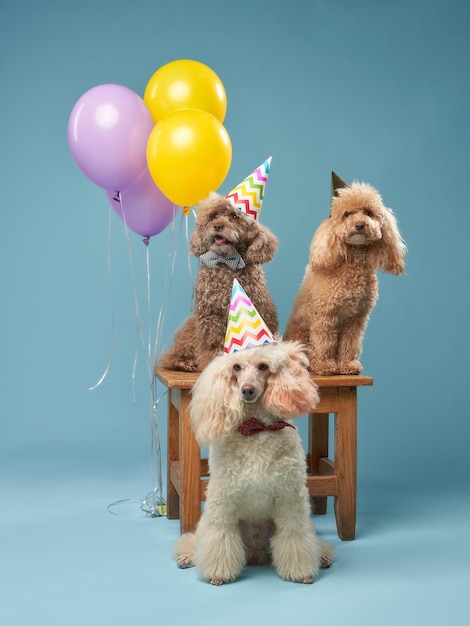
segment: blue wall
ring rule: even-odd
[[[46,3],[2,3],[1,72],[1,294],[1,459],[24,469],[40,463],[58,473],[82,471],[131,473],[146,468],[150,461],[149,382],[145,353],[149,335],[155,335],[159,311],[164,312],[163,343],[191,310],[191,281],[184,232],[179,235],[179,222],[150,241],[151,306],[148,320],[146,250],[138,237],[130,235],[130,250],[120,221],[112,215],[108,254],[109,209],[104,192],[85,178],[72,159],[67,142],[67,121],[73,105],[86,90],[101,83],[120,83],[143,95],[147,80],[161,65],[178,58],[196,59],[212,67],[224,83],[229,104],[225,124],[233,143],[233,163],[220,191],[227,192],[270,154],[274,158],[261,219],[280,237],[280,250],[265,271],[283,326],[304,271],[311,236],[328,211],[331,169],[347,180],[365,180],[379,189],[386,204],[394,209],[409,249],[406,277],[380,276],[380,299],[371,316],[363,352],[364,373],[375,377],[375,387],[360,390],[359,479],[364,483],[402,483],[413,470],[417,485],[469,480],[467,453],[470,430],[468,417],[469,289],[468,237],[470,224],[467,190],[469,135],[470,51],[468,3],[463,0],[434,1],[240,0],[236,2],[175,0],[83,0],[74,4],[52,0]],[[105,369],[113,345],[109,374],[98,390],[88,391]],[[143,328],[143,343],[136,332],[136,297]],[[164,439],[164,410],[159,418]],[[131,376],[137,352],[135,384]]]

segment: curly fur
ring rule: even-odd
[[[377,270],[394,274],[402,274],[405,270],[406,247],[399,232],[397,222],[392,210],[384,206],[380,194],[370,184],[355,182],[351,186],[337,190],[337,197],[333,198],[330,217],[320,224],[311,242],[309,260],[301,286],[296,298],[286,327],[285,338],[302,341],[309,348],[310,370],[319,375],[348,374],[359,374],[363,368],[359,361],[364,335],[370,314],[378,298]]]
[[[195,533],[183,534],[174,547],[179,567],[189,567],[195,564],[203,578],[216,585],[236,580],[247,563],[272,563],[281,577],[286,580],[310,583],[320,567],[329,567],[334,557],[333,548],[318,539],[310,516],[308,492],[306,485],[306,458],[297,429],[287,427],[277,431],[265,431],[244,437],[236,430],[247,418],[256,417],[267,426],[282,420],[292,423],[290,418],[305,414],[319,402],[317,385],[312,381],[307,369],[308,361],[304,347],[298,343],[281,341],[214,358],[198,379],[194,387],[190,408],[192,428],[200,445],[209,445],[209,462],[210,474],[204,510]]]
[[[234,208],[229,201],[213,192],[198,208],[195,226],[191,239],[191,252],[194,256],[199,257],[210,250],[222,255],[228,255],[239,252],[245,264],[244,268],[233,270],[221,262],[211,269],[201,263],[198,272],[195,290],[195,301],[194,314],[187,319],[175,335],[173,344],[161,357],[159,366],[173,370],[202,371],[211,360],[223,350],[227,320],[234,276],[235,276],[272,332],[278,332],[278,323],[277,312],[268,290],[266,278],[262,265],[272,259],[278,246],[278,240],[270,230],[241,211]]]

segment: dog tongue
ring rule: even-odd
[[[219,235],[216,235],[214,239],[215,243],[218,245],[222,245],[226,243],[226,242],[225,238]]]

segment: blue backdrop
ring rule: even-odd
[[[469,477],[466,455],[468,435],[466,369],[469,346],[468,234],[470,225],[466,185],[469,131],[468,14],[465,2],[451,1],[444,10],[440,2],[242,2],[236,3],[192,2],[102,2],[27,4],[27,8],[3,6],[2,67],[2,171],[3,207],[1,259],[2,459],[39,458],[66,462],[88,460],[102,468],[147,463],[149,384],[145,356],[148,333],[146,249],[131,232],[131,257],[121,222],[112,214],[108,273],[108,204],[104,193],[81,173],[68,150],[66,130],[73,103],[90,87],[110,82],[125,85],[142,95],[149,78],[162,65],[179,57],[199,60],[218,72],[227,92],[228,110],[224,124],[233,142],[233,165],[220,190],[226,193],[269,155],[274,157],[261,220],[278,235],[281,245],[273,261],[265,267],[283,327],[302,277],[313,232],[328,213],[331,169],[347,180],[360,179],[375,185],[396,215],[409,248],[406,277],[380,276],[380,299],[370,318],[363,351],[364,373],[375,377],[375,387],[360,391],[360,473],[378,479],[402,480],[412,469],[418,481]],[[166,314],[162,341],[166,341],[191,309],[191,283],[185,242],[179,222],[150,241],[151,335],[155,335],[159,310]],[[105,369],[114,342],[109,374],[97,391],[88,391]],[[136,331],[135,293],[143,326],[144,344]],[[139,353],[134,385],[132,378],[135,351]],[[178,246],[174,267],[167,262]]]
[[[121,222],[110,213],[105,193],[82,174],[71,156],[67,141],[67,121],[74,103],[92,86],[107,83],[122,84],[142,95],[152,74],[163,64],[181,58],[200,60],[220,76],[227,92],[228,110],[224,124],[234,145],[232,167],[219,191],[227,192],[270,155],[272,166],[261,219],[281,240],[275,259],[264,267],[283,327],[304,272],[311,236],[328,213],[331,170],[347,180],[364,180],[379,189],[386,205],[393,209],[409,249],[406,276],[380,275],[380,298],[368,325],[362,358],[365,374],[374,377],[374,387],[359,390],[359,487],[400,488],[411,478],[410,494],[429,487],[437,494],[452,486],[469,489],[468,443],[469,255],[470,212],[467,190],[469,138],[469,4],[463,0],[434,1],[240,0],[236,2],[175,0],[97,0],[2,3],[0,51],[1,77],[1,296],[1,471],[19,477],[30,487],[38,475],[142,476],[142,496],[152,487],[147,348],[160,327],[164,346],[190,311],[195,266],[189,262],[182,220],[150,240],[150,301],[147,289],[146,248],[132,232],[128,243]],[[110,363],[109,373],[97,390],[89,391]],[[164,460],[165,415],[161,411],[160,423]]]

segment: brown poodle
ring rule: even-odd
[[[383,205],[380,195],[373,187],[365,183],[355,182],[350,186],[338,189],[332,203],[330,216],[319,226],[311,242],[309,260],[302,283],[289,318],[284,338],[298,340],[306,344],[310,353],[310,370],[317,375],[359,374],[363,368],[358,359],[362,349],[363,338],[370,313],[378,298],[377,270],[397,275],[404,273],[406,248],[398,229],[397,222],[391,210]]]
[[[194,315],[190,316],[175,334],[173,345],[162,356],[158,365],[166,369],[189,371],[202,371],[214,357],[223,351],[234,277],[238,280],[271,331],[275,334],[279,328],[276,308],[270,296],[262,264],[271,260],[278,246],[278,240],[269,229],[233,206],[230,201],[213,192],[198,208],[195,226],[191,239],[191,253],[201,260],[198,272],[195,293]]]

